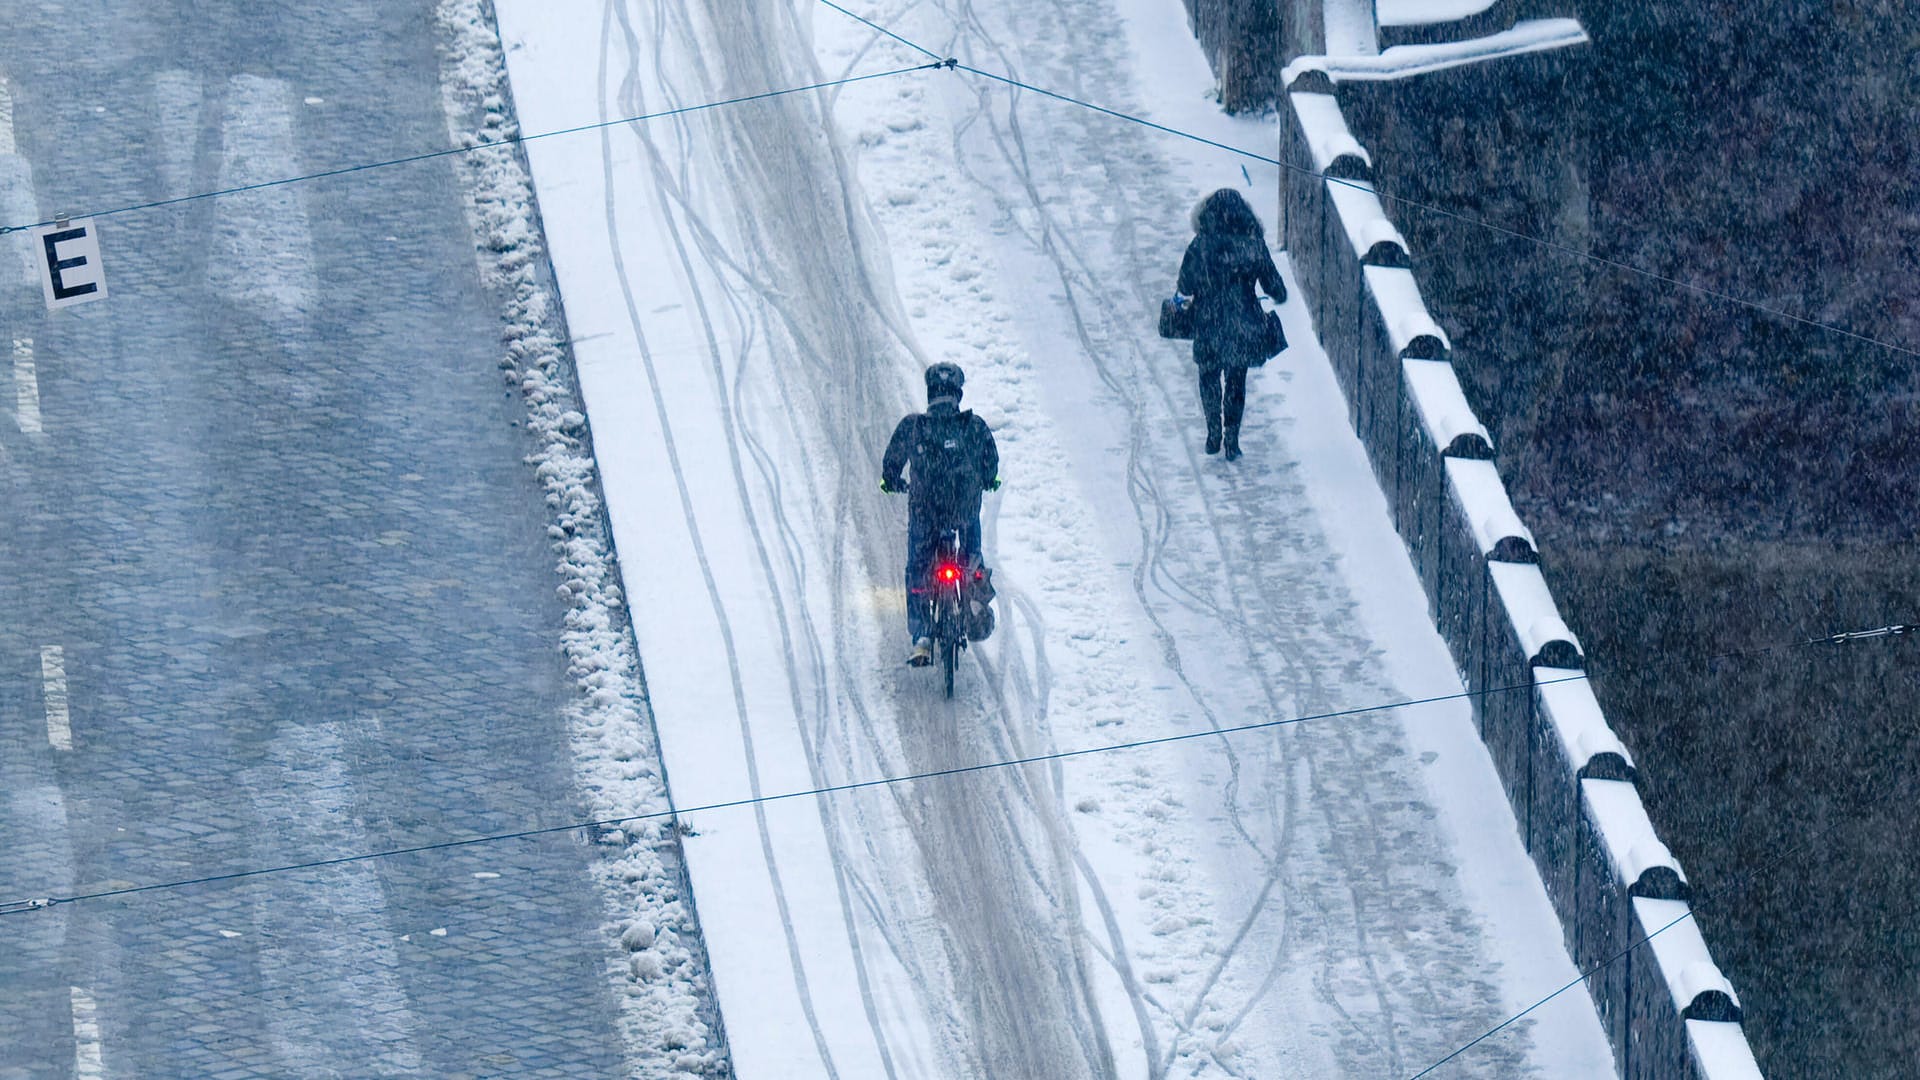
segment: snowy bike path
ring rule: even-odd
[[[934,71],[529,144],[675,800],[689,806],[1458,690],[1298,303],[1287,310],[1298,347],[1256,379],[1246,461],[1232,474],[1194,449],[1189,361],[1149,334],[1148,314],[1176,264],[1192,197],[1244,174],[1111,123]],[[741,1076],[1409,1074],[1572,974],[1465,708],[1428,710],[690,816],[687,858]],[[532,133],[925,61],[822,7],[616,3],[553,16],[530,2],[498,6],[521,125]],[[901,510],[874,490],[879,447],[933,358],[964,363],[974,404],[1000,431],[1008,490],[989,505],[989,555],[1001,569],[1002,629],[967,665],[953,706],[897,664]],[[1170,86],[1191,103],[1162,121],[1209,123],[1193,48],[1152,4],[1120,16],[1098,4],[1066,3],[1012,26],[1007,3],[916,5],[900,25],[973,63],[1126,106]],[[1607,1075],[1611,1065],[1586,1001],[1572,996],[1455,1070],[1455,1075]],[[1177,58],[1136,86],[1133,60],[1172,41]],[[1271,125],[1237,124],[1227,141],[1274,140]],[[1272,172],[1246,174],[1251,192],[1276,190]]]

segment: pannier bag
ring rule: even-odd
[[[996,595],[992,582],[992,570],[985,567],[976,559],[970,567],[967,576],[968,582],[965,594],[965,614],[967,621],[967,637],[969,641],[984,641],[992,635],[995,625],[992,603]]]

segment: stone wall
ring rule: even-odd
[[[1654,829],[1639,796],[1640,769],[1610,728],[1584,674],[1585,659],[1578,639],[1562,619],[1541,570],[1534,538],[1515,512],[1497,467],[1492,435],[1472,410],[1451,360],[1457,346],[1428,312],[1411,269],[1408,247],[1372,186],[1373,162],[1347,126],[1334,85],[1322,72],[1305,69],[1291,85],[1281,112],[1283,236],[1300,289],[1427,595],[1431,613],[1473,694],[1475,721],[1500,774],[1524,841],[1562,923],[1567,949],[1585,980],[1623,1076],[1727,1080],[1760,1075],[1741,1026],[1739,999],[1710,956],[1690,910],[1691,884]]]

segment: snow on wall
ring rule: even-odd
[[[1498,0],[1375,0],[1376,22],[1382,26],[1409,26],[1451,22],[1471,17],[1491,9]]]
[[[1710,1012],[1719,1014],[1700,1018],[1729,1022],[1738,1020],[1739,1001],[1730,984],[1712,962],[1708,949],[1685,901],[1637,898],[1633,902],[1635,915],[1645,934],[1651,934],[1648,945],[1665,969],[1679,973],[1668,984],[1674,1007],[1684,1012]]]
[[[1490,434],[1471,409],[1456,371],[1448,361],[1405,359],[1402,363],[1402,374],[1423,426],[1436,447],[1444,454],[1463,456],[1491,455],[1492,442]]]
[[[1485,558],[1507,561],[1530,561],[1538,556],[1534,537],[1518,516],[1494,462],[1453,457],[1446,462],[1448,478],[1454,495],[1463,510],[1477,550]],[[1513,554],[1515,546],[1507,541],[1516,541],[1524,551],[1524,558],[1516,560]],[[1504,544],[1508,551],[1500,552]]]
[[[1581,650],[1577,640],[1561,618],[1543,574],[1537,564],[1492,562],[1487,566],[1497,594],[1514,634],[1518,638],[1528,662],[1540,662],[1551,647],[1557,644],[1571,648],[1573,660],[1578,661]],[[1573,662],[1561,666],[1580,666]]]
[[[1602,852],[1606,855],[1617,877],[1626,884],[1630,893],[1669,899],[1684,899],[1688,891],[1685,876],[1665,845],[1660,841],[1634,785],[1625,781],[1587,780],[1580,784],[1592,819],[1599,834]]]
[[[1474,698],[1476,717],[1540,872],[1624,1075],[1748,1080],[1761,1074],[1740,1025],[1739,1000],[1707,949],[1688,907],[1690,884],[1648,816],[1637,788],[1638,768],[1606,720],[1587,678],[1578,640],[1564,622],[1539,567],[1535,539],[1518,517],[1493,461],[1487,431],[1473,413],[1447,356],[1452,346],[1424,304],[1410,269],[1363,263],[1378,238],[1399,237],[1371,223],[1386,216],[1371,186],[1328,179],[1336,161],[1369,163],[1321,74],[1352,78],[1352,61],[1313,56],[1288,65],[1292,122],[1281,143],[1296,171],[1310,168],[1321,177],[1283,173],[1284,237],[1303,295],[1350,406],[1350,415],[1393,507],[1395,520],[1429,596],[1430,608]],[[1517,26],[1518,38],[1494,46],[1551,47],[1585,35],[1573,24]]]
[[[1326,50],[1331,56],[1370,56],[1378,51],[1377,21],[1375,15],[1375,0],[1322,0]]]
[[[1304,133],[1314,170],[1325,173],[1343,158],[1353,159],[1370,169],[1371,158],[1349,130],[1335,98],[1330,94],[1297,93],[1288,95],[1300,129]]]
[[[1580,778],[1598,778],[1630,781],[1634,779],[1632,758],[1624,745],[1609,727],[1589,681],[1582,670],[1541,666],[1534,669],[1539,707],[1560,740],[1561,750]]]
[[[1289,86],[1306,71],[1318,71],[1334,82],[1393,80],[1490,60],[1584,44],[1590,40],[1581,24],[1575,19],[1543,19],[1520,22],[1508,30],[1468,40],[1430,44],[1395,45],[1383,50],[1336,51],[1329,36],[1328,55],[1301,57],[1289,63],[1282,73],[1283,83]]]
[[[1404,265],[1407,249],[1407,242],[1387,216],[1380,199],[1370,183],[1361,179],[1342,182],[1328,182],[1327,191],[1332,207],[1356,259],[1366,263],[1370,258],[1380,265]],[[1391,253],[1376,250],[1382,243],[1389,246]],[[1381,261],[1383,256],[1394,261]]]
[[[1388,330],[1396,352],[1405,352],[1419,337],[1430,336],[1446,349],[1452,347],[1445,332],[1429,314],[1411,270],[1397,267],[1367,266],[1361,271],[1369,292]]]
[[[1692,1020],[1687,1020],[1686,1026],[1698,1073],[1716,1080],[1760,1080],[1762,1073],[1739,1023]]]

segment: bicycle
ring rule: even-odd
[[[968,560],[961,546],[959,528],[942,529],[930,572],[930,581],[919,592],[930,609],[928,622],[935,658],[940,667],[944,696],[953,698],[955,673],[960,653],[969,646],[972,619],[970,590],[988,585],[986,571],[974,560]]]
[[[922,584],[909,586],[909,604],[920,604],[933,654],[925,660],[913,659],[914,667],[940,663],[944,695],[951,700],[959,655],[973,641],[983,641],[994,632],[992,604],[995,594],[991,575],[977,555],[969,556],[962,543],[962,528],[951,524],[940,529],[926,580]],[[900,495],[908,490],[907,482],[882,478],[881,491]]]

